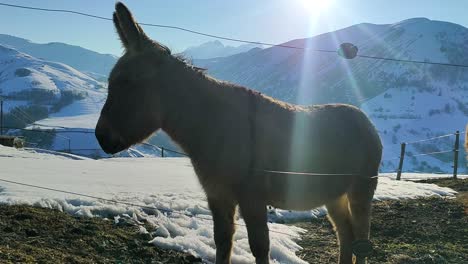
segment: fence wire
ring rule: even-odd
[[[112,199],[105,198],[97,196],[91,195],[70,191],[47,187],[30,184],[14,181],[9,180],[0,178],[0,181],[12,184],[33,188],[39,189],[61,193],[84,197],[92,199],[109,203],[118,204],[129,206],[136,207],[149,210],[157,210],[167,214],[172,214],[190,217],[191,218],[195,218],[203,220],[207,220],[212,221],[212,218],[203,217],[193,214],[176,211],[169,209],[156,207],[128,202]],[[282,232],[273,230],[269,230],[270,233],[275,233],[285,235],[292,237],[297,237],[297,235],[293,235],[289,233]],[[246,225],[238,223],[234,223],[235,225],[240,226],[246,227]]]
[[[406,155],[408,157],[413,157],[424,156],[440,154],[452,152],[458,151],[459,150],[455,150],[451,149],[451,150],[438,151],[434,152],[424,153],[420,154],[416,154]]]
[[[216,35],[202,32],[177,26],[159,24],[149,23],[139,23],[140,25],[145,26],[163,28],[177,30],[208,37],[236,42],[260,45],[285,48],[303,51],[340,54],[335,50],[328,50],[305,47],[301,47],[282,44],[276,44],[264,42],[241,39]],[[4,3],[0,3],[0,6],[40,11],[73,14],[108,21],[112,21],[111,18],[100,16],[72,10],[62,9],[42,8],[29,6]],[[468,65],[449,63],[411,60],[407,59],[389,58],[377,56],[365,55],[357,54],[356,57],[368,59],[388,61],[408,63],[433,65],[448,66],[462,68],[468,68]]]
[[[452,133],[448,134],[435,137],[419,140],[406,142],[404,143],[408,145],[410,144],[413,144],[425,142],[434,140],[442,138],[450,137],[456,135],[456,133]]]

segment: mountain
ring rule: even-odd
[[[36,58],[28,54],[0,45],[0,97],[4,102],[4,123],[6,128],[21,128],[26,127],[38,129],[55,129],[50,133],[32,132],[13,129],[9,129],[9,133],[23,135],[30,144],[43,148],[66,151],[70,150],[74,153],[89,156],[98,157],[107,156],[102,152],[94,135],[94,129],[107,95],[106,83],[100,82],[85,74],[65,64]],[[149,145],[141,145],[120,154],[122,156],[136,156],[159,155],[161,151],[157,148]],[[160,133],[149,139],[150,143],[161,145],[167,148],[180,151],[165,134]],[[168,156],[174,156],[172,152],[164,152]]]
[[[463,130],[468,118],[468,68],[399,62],[358,57],[351,60],[343,59],[335,53],[312,51],[318,49],[336,51],[341,43],[350,42],[359,48],[359,54],[399,59],[458,64],[468,64],[468,29],[460,25],[423,18],[415,18],[388,25],[361,24],[309,38],[290,41],[283,44],[306,48],[304,50],[273,47],[261,50],[254,49],[244,53],[222,58],[193,60],[197,66],[208,69],[208,73],[218,78],[240,84],[285,101],[298,104],[333,103],[347,103],[356,105],[363,109],[377,126],[384,144],[384,160],[382,169],[386,171],[395,171],[400,151],[400,142],[407,142],[452,133],[458,130]],[[453,153],[408,157],[419,153],[435,152],[453,149],[454,136],[407,146],[407,158],[404,164],[404,170],[438,172],[451,172]],[[460,157],[460,164],[467,164]]]
[[[243,53],[255,48],[259,49],[260,47],[259,45],[251,44],[244,44],[236,47],[232,46],[225,45],[216,39],[215,41],[206,42],[198,46],[189,47],[184,51],[182,53],[184,56],[190,59],[208,59],[213,58],[230,56],[236,54]]]
[[[93,77],[106,79],[111,69],[118,59],[116,56],[108,54],[102,54],[77,46],[57,42],[42,44],[34,43],[28,40],[21,38],[8,35],[0,34],[0,45],[12,47],[17,50],[38,58],[50,61],[60,62],[68,65],[76,69]]]
[[[11,48],[0,45],[0,94],[5,100],[6,111],[18,106],[35,105],[46,107],[50,113],[60,112],[65,115],[73,113],[75,115],[89,113],[94,113],[100,109],[100,101],[102,101],[106,93],[105,84],[98,81],[63,63],[48,61],[36,58]],[[66,111],[68,106],[74,104],[79,104],[79,107],[75,106],[74,111]]]
[[[30,142],[42,147],[57,149],[65,149],[69,147],[72,135],[64,136],[58,133],[59,126],[69,126],[73,128],[84,128],[93,127],[107,94],[105,83],[100,82],[81,72],[63,63],[42,60],[11,48],[0,45],[0,96],[4,102],[4,123],[7,128],[21,128],[39,123],[48,128],[57,128],[55,132],[49,133],[35,133],[18,130],[10,130],[11,133],[21,133]],[[74,143],[83,148],[82,143],[86,143],[85,148],[97,145],[95,138],[89,138],[90,134],[85,137],[81,134]]]

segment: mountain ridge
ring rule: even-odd
[[[35,57],[50,61],[57,61],[68,65],[95,78],[106,78],[118,58],[116,56],[109,54],[103,54],[74,45],[58,42],[51,42],[43,44],[35,43],[26,39],[10,35],[0,34],[0,44],[5,46],[6,45],[13,47],[15,49],[31,55]]]
[[[241,53],[247,52],[252,49],[261,47],[260,45],[252,44],[243,44],[239,46],[235,47],[233,46],[225,45],[217,39],[213,41],[206,42],[196,46],[192,46],[184,50],[181,54],[186,57],[190,59],[209,59],[221,57],[225,57]]]

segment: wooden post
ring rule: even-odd
[[[161,147],[161,157],[164,157],[164,147]]]
[[[399,165],[398,167],[397,176],[396,180],[400,180],[401,178],[402,169],[404,160],[406,145],[407,144],[403,142],[402,144],[401,142],[401,149]]]
[[[455,136],[456,136],[454,148],[454,156],[453,173],[453,178],[456,179],[457,179],[458,164],[459,150],[460,132],[458,131],[456,131]]]

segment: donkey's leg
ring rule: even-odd
[[[258,201],[258,197],[253,196],[253,197],[248,196],[242,198],[239,204],[242,216],[247,226],[248,236],[249,240],[250,248],[256,260],[256,264],[269,264],[269,249],[270,245],[269,238],[269,232],[267,224],[267,214],[266,203]]]
[[[370,224],[372,200],[377,184],[377,178],[362,178],[357,181],[352,187],[348,194],[350,204],[351,220],[355,241],[353,243],[353,252],[356,256],[356,264],[362,264],[366,263],[366,259],[372,252],[372,245],[369,239],[370,237]]]
[[[232,238],[235,230],[234,227],[234,221],[235,209],[236,203],[231,200],[212,198],[208,197],[208,202],[210,209],[212,213],[214,224],[214,238],[216,246],[216,264],[230,264],[232,245]]]
[[[352,241],[354,240],[349,209],[349,204],[348,199],[346,193],[337,199],[331,202],[326,204],[329,219],[332,223],[337,234],[338,241],[340,250],[339,261],[340,264],[352,264]]]

